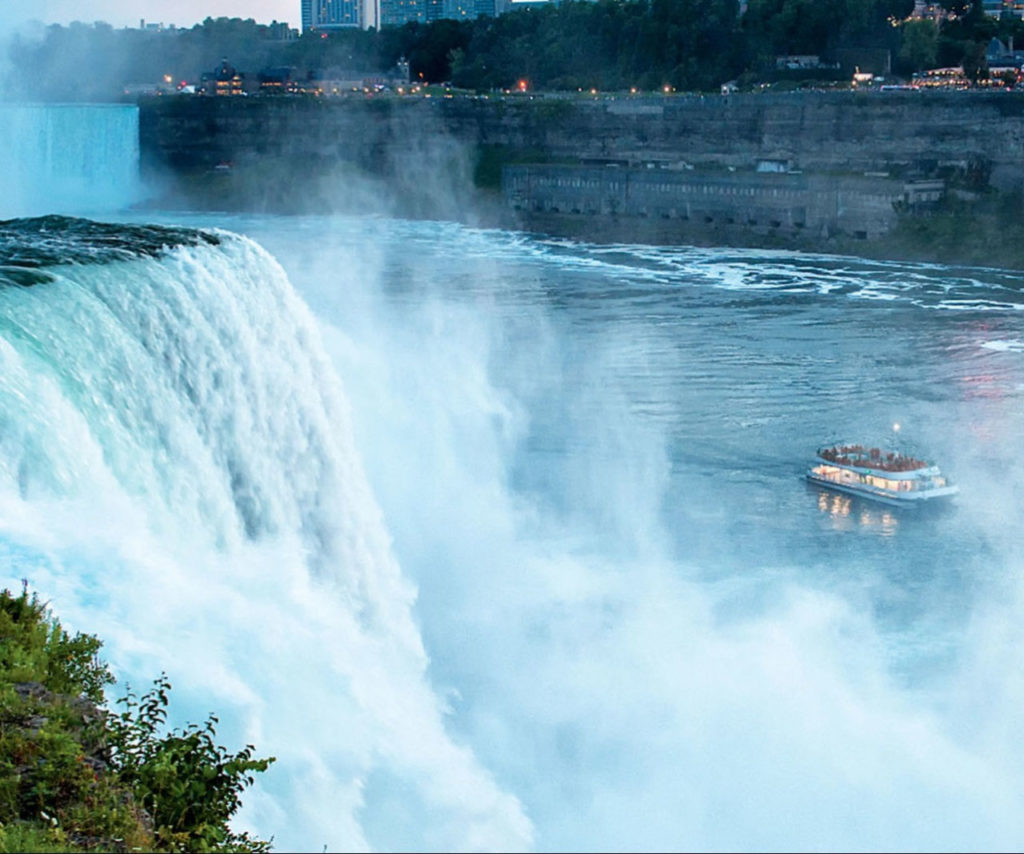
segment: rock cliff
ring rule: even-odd
[[[728,242],[761,241],[766,223],[775,223],[772,240],[799,244],[840,234],[871,240],[891,231],[901,213],[925,210],[949,194],[969,201],[987,193],[1020,193],[1024,185],[1024,94],[1008,92],[846,91],[842,92],[711,96],[555,96],[441,97],[353,96],[338,99],[168,97],[145,100],[140,106],[140,145],[144,175],[162,187],[163,199],[187,206],[284,211],[383,210],[415,215],[465,219],[482,210],[501,223],[587,233],[643,232],[640,222],[615,226],[628,218],[660,218],[656,239],[682,242],[728,224]],[[589,196],[578,192],[581,168],[597,190]],[[625,175],[633,195],[617,202]],[[700,193],[715,195],[713,204],[697,204]],[[752,196],[761,215],[750,215]]]

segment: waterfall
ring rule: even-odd
[[[392,555],[388,534],[354,448],[345,393],[319,338],[318,326],[277,263],[255,243],[231,234],[119,227],[119,245],[111,247],[111,230],[55,216],[0,228],[0,255],[31,267],[35,284],[0,283],[0,554],[7,586],[26,576],[69,625],[101,635],[108,643],[107,656],[134,685],[166,669],[194,720],[217,708],[228,736],[279,758],[256,792],[250,828],[292,850],[367,848],[360,817],[366,781],[395,779],[424,810],[447,817],[439,848],[525,846],[531,830],[516,799],[502,792],[470,751],[452,742],[444,726],[444,703],[426,679],[427,659],[412,612],[416,594]],[[46,263],[62,240],[67,263]]]
[[[68,214],[109,212],[123,209],[138,198],[138,108],[127,105],[28,105],[0,104],[0,148],[5,154],[5,167],[0,174],[0,218],[58,213]]]

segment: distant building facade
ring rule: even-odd
[[[211,72],[202,74],[198,92],[203,95],[226,96],[237,96],[247,94],[247,90],[245,76],[237,71],[225,58],[218,68]]]
[[[380,24],[400,26],[410,22],[417,22],[422,23],[427,22],[428,0],[380,0]]]
[[[289,66],[282,66],[263,69],[258,75],[259,90],[261,94],[296,94],[299,90],[299,84],[295,77],[296,68]]]
[[[995,17],[1014,17],[1019,18],[1024,17],[1024,0],[983,0],[982,5],[985,12],[989,15]]]
[[[402,56],[391,70],[384,72],[331,67],[317,72],[310,72],[307,79],[298,83],[298,92],[327,96],[345,95],[355,92],[401,91],[409,82],[410,72],[409,62]]]
[[[162,22],[148,22],[144,19],[140,19],[139,29],[147,33],[174,34],[178,32],[176,25],[172,24],[166,25]]]
[[[555,0],[424,0],[426,11],[426,18],[428,22],[445,18],[457,20],[468,20],[485,16],[494,17],[502,14],[517,6],[532,5],[546,5],[557,1]]]
[[[269,40],[284,42],[291,41],[298,37],[298,31],[292,28],[285,22],[277,22],[276,20],[267,26]]]
[[[428,23],[443,19],[466,20],[486,16],[495,17],[517,6],[534,5],[546,5],[557,0],[301,0],[301,24],[303,32],[355,27],[400,26],[410,22]]]
[[[304,33],[313,30],[326,30],[352,28],[375,28],[380,24],[379,0],[302,0],[301,7],[302,29]]]
[[[472,19],[476,17],[475,0],[445,0],[444,7],[444,17],[457,20]]]

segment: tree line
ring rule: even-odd
[[[995,18],[985,14],[980,0],[942,0],[951,17],[938,21],[909,19],[914,0],[750,0],[743,15],[737,0],[566,0],[535,7],[516,9],[497,17],[385,26],[378,30],[311,32],[294,39],[281,39],[281,24],[261,25],[249,19],[210,18],[191,28],[160,32],[113,28],[105,24],[54,25],[14,36],[8,43],[4,89],[10,96],[38,100],[111,100],[128,84],[172,80],[194,82],[225,59],[250,76],[270,67],[290,67],[302,78],[332,71],[384,72],[406,57],[414,80],[480,91],[513,88],[522,80],[533,90],[657,90],[668,86],[680,91],[710,91],[731,78],[771,80],[778,55],[818,55],[824,64],[837,62],[843,50],[888,50],[895,72],[906,75],[928,67],[962,65],[974,77],[985,75],[985,47],[993,36],[1024,46],[1024,22],[1014,17]]]

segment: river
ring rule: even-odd
[[[72,627],[100,634],[121,681],[141,685],[165,669],[174,685],[176,724],[218,710],[224,734],[279,758],[248,796],[239,823],[287,850],[602,850],[1019,849],[1024,834],[1020,555],[1024,366],[1024,282],[1018,273],[746,250],[589,244],[446,223],[377,218],[105,213],[125,231],[122,255],[88,228],[77,238],[16,225],[6,251],[53,252],[77,264],[44,263],[45,281],[0,289],[0,553],[8,586],[27,578]],[[962,490],[953,506],[939,513],[911,514],[820,491],[801,480],[817,446],[839,439],[899,447],[936,460]],[[172,236],[154,258],[138,223],[204,229],[216,242]]]

